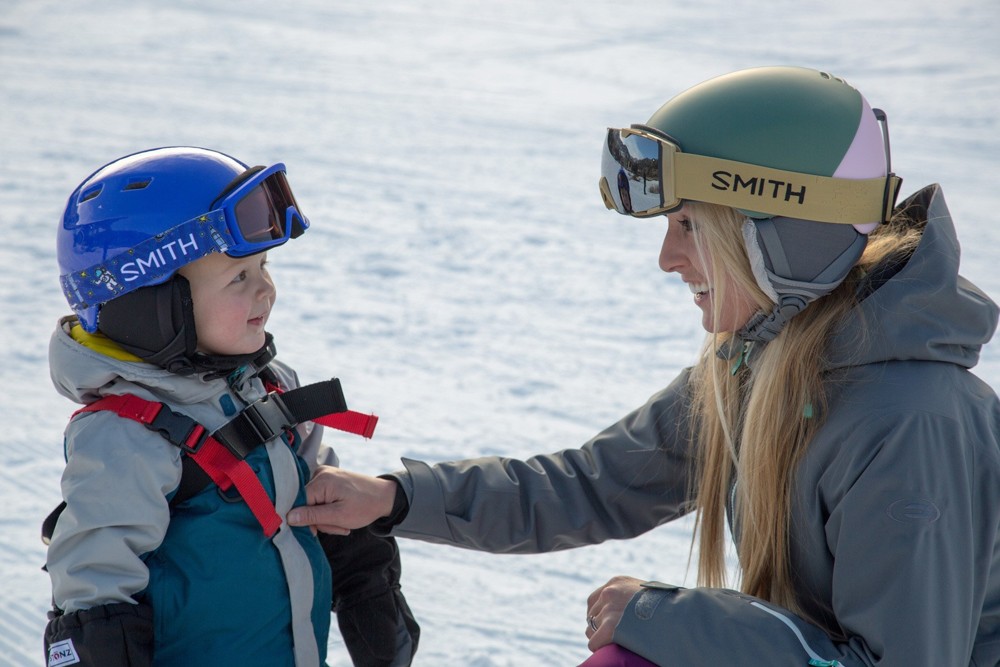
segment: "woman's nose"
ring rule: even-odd
[[[677,272],[683,260],[683,256],[669,230],[665,235],[660,250],[658,262],[660,269],[665,272]]]

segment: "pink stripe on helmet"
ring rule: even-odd
[[[866,99],[862,96],[862,111],[859,125],[853,141],[833,175],[838,178],[857,179],[865,179],[886,176],[887,166],[883,139],[880,127],[872,109]],[[879,220],[871,223],[853,225],[861,234],[868,234],[878,226]]]

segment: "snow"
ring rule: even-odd
[[[186,144],[216,148],[256,165],[284,161],[301,205],[314,224],[306,236],[270,254],[281,300],[270,322],[281,355],[309,382],[339,375],[352,407],[381,415],[379,431],[370,443],[342,437],[336,442],[345,467],[375,474],[399,468],[400,456],[436,461],[491,453],[520,457],[577,445],[642,402],[692,360],[701,338],[698,315],[684,286],[655,265],[664,221],[634,221],[605,211],[596,187],[604,128],[643,121],[672,95],[711,76],[750,66],[780,64],[811,66],[846,78],[889,114],[895,171],[904,177],[904,195],[930,182],[942,183],[964,244],[963,273],[994,296],[1000,295],[995,178],[1000,162],[1000,40],[1000,4],[983,0],[843,0],[839,3],[628,0],[617,2],[419,0],[263,2],[5,0],[0,18],[0,225],[0,299],[4,320],[0,516],[0,665],[39,665],[49,592],[38,525],[60,498],[61,432],[73,407],[50,387],[46,354],[50,330],[67,309],[59,291],[53,239],[67,195],[88,173],[117,156],[152,146]],[[585,607],[587,594],[616,573],[692,585],[695,573],[688,570],[689,523],[662,527],[639,539],[540,556],[497,556],[404,540],[404,591],[424,628],[417,665],[570,665],[586,658]],[[1000,351],[987,346],[976,372],[1000,390]],[[350,664],[336,630],[330,638],[330,666]]]

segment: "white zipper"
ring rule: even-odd
[[[783,614],[769,608],[757,601],[752,601],[750,604],[764,611],[778,619],[792,630],[803,648],[810,657],[809,665],[815,667],[843,667],[842,663],[836,660],[826,660],[816,653],[808,643],[797,626]]]

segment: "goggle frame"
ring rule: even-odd
[[[867,179],[847,179],[813,175],[684,152],[675,140],[656,129],[637,123],[626,129],[609,128],[603,148],[602,171],[599,188],[606,206],[621,214],[639,218],[653,217],[678,210],[687,201],[699,201],[723,205],[750,212],[752,217],[763,218],[777,216],[831,223],[859,225],[889,221],[902,180],[890,171],[888,131],[884,112],[875,109],[876,116],[882,125],[888,172],[886,176]],[[635,200],[650,203],[650,194],[659,195],[655,205],[636,208],[632,205]],[[655,178],[650,179],[648,162],[655,150],[656,169]],[[628,165],[619,156],[623,150],[629,156]],[[611,185],[612,178],[617,186],[617,199]],[[632,190],[641,180],[642,192]],[[635,166],[644,162],[643,174]],[[611,149],[616,143],[622,147],[617,150]]]

